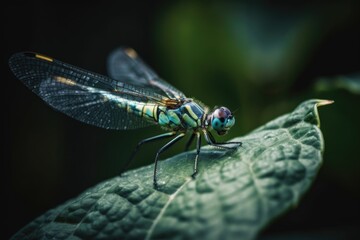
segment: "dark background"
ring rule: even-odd
[[[31,220],[98,183],[119,174],[123,161],[129,157],[132,149],[139,140],[160,133],[160,129],[149,128],[123,132],[105,130],[83,124],[51,109],[14,77],[9,70],[7,62],[12,53],[23,51],[35,51],[95,72],[106,74],[106,58],[111,51],[120,46],[132,46],[159,75],[191,97],[195,97],[210,106],[224,105],[232,109],[239,108],[237,115],[237,125],[226,138],[230,139],[246,133],[279,115],[290,111],[301,102],[310,98],[321,98],[334,99],[336,104],[319,109],[326,146],[324,164],[314,184],[297,208],[277,220],[263,232],[262,237],[283,236],[330,236],[339,238],[354,235],[359,224],[359,152],[359,93],[346,85],[346,77],[360,72],[360,44],[359,5],[356,1],[340,1],[328,3],[310,1],[306,3],[294,2],[292,6],[277,2],[256,1],[256,4],[211,1],[206,3],[171,1],[122,3],[118,1],[110,1],[105,4],[54,4],[38,1],[30,1],[25,4],[8,4],[2,7],[2,24],[3,44],[1,70],[3,121],[2,127],[3,153],[1,162],[2,178],[2,197],[5,201],[5,225],[1,231],[1,239],[8,238]],[[158,143],[144,148],[130,168],[134,168],[152,163],[152,156],[162,144]],[[342,75],[346,86],[339,88],[333,81]],[[183,146],[177,146],[164,156],[170,156],[182,151]],[[322,78],[326,79],[325,88],[318,82]]]

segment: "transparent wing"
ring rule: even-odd
[[[9,61],[9,65],[14,75],[52,107],[76,119],[89,124],[108,129],[133,129],[155,124],[157,123],[147,121],[140,116],[133,113],[128,113],[126,109],[130,105],[148,103],[163,105],[169,98],[162,96],[148,88],[141,87],[118,81],[105,77],[39,54],[33,53],[17,53],[12,56]]]
[[[112,52],[109,56],[108,61],[108,72],[110,77],[119,81],[128,83],[143,87],[150,87],[156,92],[160,94],[166,94],[170,98],[174,99],[183,98],[187,97],[180,91],[168,83],[159,78],[157,74],[144,63],[133,49],[129,48],[118,48]]]

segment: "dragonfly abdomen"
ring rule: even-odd
[[[126,108],[127,112],[130,113],[143,117],[148,120],[157,122],[158,117],[158,113],[157,115],[159,105],[152,103],[147,103],[135,102],[127,101],[123,106],[119,106],[125,108]]]

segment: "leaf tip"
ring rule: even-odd
[[[320,99],[316,105],[317,107],[333,104],[334,102],[334,100],[332,100]]]
[[[334,104],[334,100],[318,99],[316,102],[315,106],[314,104],[314,109],[316,121],[315,120],[317,127],[321,128],[320,127],[320,120],[318,112],[318,107],[332,104],[333,102]]]

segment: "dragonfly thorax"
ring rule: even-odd
[[[235,119],[229,109],[225,107],[221,107],[216,109],[212,112],[212,113],[208,115],[206,121],[206,125],[210,125],[219,135],[223,135],[227,133],[231,127],[235,124]]]
[[[169,128],[173,130],[184,130],[195,129],[199,128],[203,126],[203,119],[205,112],[203,108],[199,106],[196,102],[192,101],[185,101],[182,105],[177,108],[170,108],[159,106],[157,112],[157,117],[159,125]]]

